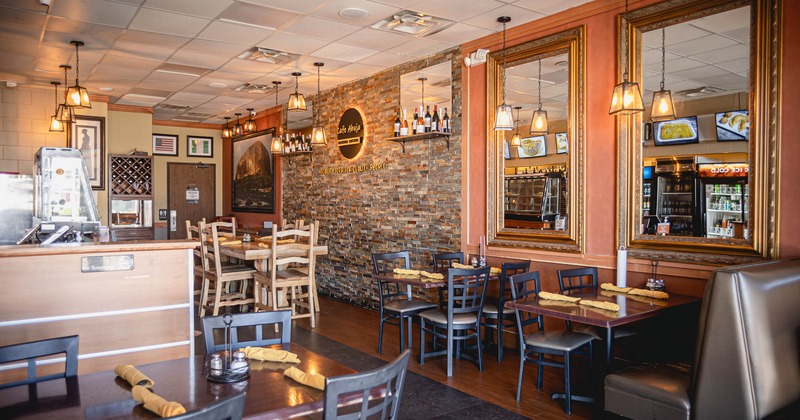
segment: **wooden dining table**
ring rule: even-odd
[[[262,272],[268,272],[269,260],[272,255],[271,243],[254,241],[250,242],[242,242],[235,244],[227,244],[224,242],[220,242],[220,252],[225,255],[243,260],[254,261],[256,269]],[[328,255],[328,247],[325,245],[315,245],[313,248],[315,255]],[[266,247],[258,245],[261,243],[268,245]],[[302,256],[302,253],[297,254]]]
[[[212,383],[204,377],[203,369],[206,358],[201,356],[171,360],[135,366],[156,383],[150,390],[167,400],[179,402],[189,411],[199,409],[233,394],[246,392],[246,396],[243,417],[250,419],[282,419],[317,415],[322,412],[324,391],[304,385],[284,376],[283,371],[292,365],[303,371],[317,373],[330,377],[356,373],[352,369],[295,343],[270,346],[294,352],[302,362],[298,364],[250,361],[250,378],[242,382],[229,384]],[[128,419],[159,418],[132,399],[131,386],[112,371],[103,371],[70,378],[45,381],[32,386],[21,386],[0,390],[0,418],[15,418],[20,417],[70,419],[75,418],[98,419]]]

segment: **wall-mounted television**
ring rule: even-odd
[[[662,146],[680,144],[698,143],[699,141],[696,116],[684,117],[673,120],[656,122],[653,125],[655,146]]]
[[[715,113],[715,118],[717,141],[747,141],[749,138],[749,118],[747,110],[738,110]]]

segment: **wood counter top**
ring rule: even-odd
[[[182,239],[176,240],[140,241],[109,242],[95,243],[94,242],[74,243],[59,243],[47,245],[29,244],[0,246],[0,258],[5,257],[34,256],[47,255],[79,254],[113,252],[125,252],[155,250],[184,249],[192,249],[196,246],[195,242]]]

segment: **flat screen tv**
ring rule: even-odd
[[[735,111],[720,112],[715,114],[716,135],[718,141],[747,141],[749,138],[749,119],[747,110],[737,110]]]
[[[696,116],[689,116],[667,121],[655,122],[653,126],[655,146],[662,146],[679,144],[698,143],[699,141]]]

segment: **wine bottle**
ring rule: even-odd
[[[409,132],[409,127],[406,115],[406,111],[405,109],[401,112],[403,113],[402,118],[402,123],[400,129],[400,136],[408,136]]]
[[[425,128],[424,132],[426,132],[426,133],[431,131],[431,118],[430,107],[428,104],[426,107],[426,112],[424,116],[424,124]]]
[[[418,108],[415,107],[412,122],[412,134],[417,134],[418,130],[417,126],[418,124],[419,117],[418,112]]]
[[[433,113],[432,116],[430,124],[430,131],[435,132],[440,131],[439,122],[440,124],[440,119],[437,108],[437,105],[434,105]]]
[[[420,108],[420,113],[418,117],[416,133],[418,134],[422,134],[426,132],[426,126],[424,116],[421,112],[423,108]]]
[[[394,121],[394,137],[399,137],[400,135],[401,122],[400,117],[400,113],[399,108],[397,114],[397,115]]]
[[[446,133],[450,133],[451,127],[450,128],[451,121],[447,111],[447,108],[445,106],[444,111],[444,115],[442,121],[442,132]]]

